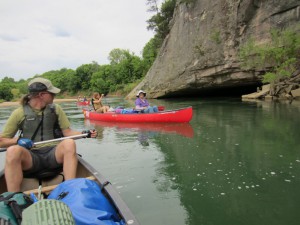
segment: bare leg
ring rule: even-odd
[[[6,153],[5,170],[5,175],[7,186],[7,190],[10,192],[16,192],[20,191],[22,179],[23,179],[23,170],[27,170],[31,168],[32,166],[32,158],[30,152],[24,148],[16,145],[8,148]]]
[[[107,111],[107,107],[105,106],[101,107],[103,108],[103,113],[106,113]]]
[[[57,145],[55,154],[57,162],[59,163],[63,163],[63,169],[64,175],[66,180],[72,179],[76,177],[76,173],[77,167],[78,162],[76,152],[76,146],[75,141],[71,139],[68,139],[63,141]]]
[[[102,107],[98,109],[97,108],[96,112],[101,113],[103,113],[103,107]]]

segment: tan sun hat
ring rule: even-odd
[[[139,94],[142,93],[146,96],[146,92],[142,90],[139,90],[136,95],[136,97],[139,97]]]
[[[33,78],[28,84],[28,88],[29,92],[39,92],[46,91],[54,94],[58,94],[61,90],[58,88],[54,87],[50,80],[43,78]]]

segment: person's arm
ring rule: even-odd
[[[73,130],[69,128],[65,129],[62,131],[64,136],[67,137],[77,135],[83,134],[88,132],[85,131],[79,132],[80,131]],[[91,135],[90,137],[92,138],[96,138],[97,136],[97,131],[95,130],[90,130],[88,131],[92,134]]]
[[[72,136],[77,135],[79,135],[83,133],[75,130],[70,129],[72,128],[68,128],[63,130],[62,130],[64,137]]]
[[[18,140],[18,137],[10,138],[8,138],[0,137],[0,146],[1,148],[5,148],[13,145],[16,145]]]
[[[95,99],[94,98],[93,103],[100,103],[101,102],[101,98],[97,100]]]
[[[14,145],[16,145],[19,137],[15,137],[16,132],[17,134],[19,124],[24,118],[24,113],[22,108],[15,109],[7,121],[0,136],[0,147],[8,147]]]
[[[95,103],[101,103],[102,101],[103,96],[104,98],[104,94],[101,94],[100,98],[98,100],[94,100]]]

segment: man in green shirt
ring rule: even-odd
[[[21,106],[13,112],[8,120],[0,137],[0,147],[7,147],[5,166],[5,175],[7,186],[7,191],[14,192],[20,191],[23,176],[30,176],[46,169],[54,170],[63,167],[64,176],[66,180],[75,178],[77,166],[76,144],[73,139],[66,139],[58,143],[54,143],[42,145],[36,147],[32,144],[37,141],[44,141],[58,138],[62,136],[66,137],[84,133],[70,129],[70,123],[65,113],[59,105],[53,104],[54,95],[61,91],[52,85],[51,81],[43,78],[35,78],[29,82],[28,87],[29,93],[21,99]],[[95,138],[97,135],[97,131],[83,131],[88,133],[87,137],[91,137]],[[16,137],[17,132],[19,133]]]

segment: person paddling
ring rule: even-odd
[[[104,94],[101,94],[101,95],[97,92],[96,91],[93,95],[93,97],[91,101],[95,111],[101,113],[105,113],[109,111],[110,107],[102,104],[102,99],[104,96]]]
[[[43,170],[56,170],[62,167],[64,173],[65,181],[76,177],[77,162],[76,147],[76,142],[72,139],[66,139],[57,144],[51,142],[47,144],[36,147],[32,145],[36,141],[46,141],[64,136],[65,137],[82,134],[83,133],[88,133],[87,137],[97,138],[97,131],[90,130],[81,132],[70,129],[70,123],[65,113],[59,105],[53,103],[54,98],[61,90],[52,85],[51,81],[43,78],[35,78],[28,83],[28,94],[21,99],[21,106],[13,111],[6,124],[0,137],[0,147],[7,147],[5,163],[5,175],[8,192],[20,192],[23,176],[33,176]],[[19,135],[15,137],[18,131]]]

